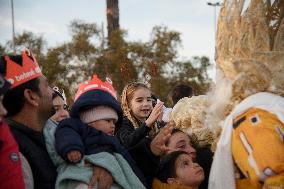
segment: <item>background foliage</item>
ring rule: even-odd
[[[114,30],[108,38],[104,37],[103,29],[99,27],[94,23],[87,23],[81,20],[73,20],[69,26],[71,36],[71,40],[63,43],[54,47],[48,47],[44,37],[32,33],[27,31],[17,35],[15,41],[16,48],[18,53],[24,47],[31,49],[35,55],[44,72],[51,84],[64,88],[70,103],[76,91],[79,83],[90,79],[94,73],[98,74],[102,79],[107,76],[111,78],[118,93],[121,94],[124,86],[131,81],[140,81],[148,83],[151,87],[153,93],[157,96],[169,106],[168,94],[175,85],[182,83],[192,86],[196,95],[203,94],[208,90],[211,80],[208,76],[208,71],[211,67],[211,63],[207,57],[194,57],[189,60],[181,60],[178,56],[178,50],[181,45],[180,33],[170,30],[165,26],[157,26],[152,29],[149,41],[145,42],[129,41],[126,40],[127,32],[124,30]],[[12,42],[10,40],[5,44],[0,44],[0,54],[12,52]]]

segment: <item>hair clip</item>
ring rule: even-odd
[[[56,86],[55,86],[51,89],[54,89],[52,90],[58,93],[62,96],[64,101],[66,102],[66,97],[65,93],[63,89],[62,88],[60,93],[60,89]]]

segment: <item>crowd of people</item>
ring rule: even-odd
[[[284,63],[284,0],[268,1],[258,0],[248,1],[224,0],[219,16],[216,35],[215,59],[217,71],[215,83],[207,94],[195,95],[191,87],[181,84],[168,91],[174,107],[165,107],[149,86],[139,82],[128,83],[121,94],[117,94],[110,78],[99,78],[95,73],[91,79],[80,84],[74,98],[74,103],[69,107],[63,90],[51,85],[43,73],[33,54],[27,49],[16,55],[6,54],[0,56],[0,189],[134,189],[284,189]],[[191,81],[195,80],[194,76],[188,77]]]
[[[190,140],[190,136],[180,130],[173,129],[174,125],[170,122],[166,123],[162,119],[165,107],[164,103],[154,98],[151,90],[147,85],[139,82],[133,82],[124,87],[120,101],[110,79],[103,81],[95,75],[90,81],[81,83],[75,97],[75,101],[71,108],[68,107],[64,91],[56,87],[51,88],[47,78],[43,75],[35,58],[31,52],[27,49],[18,55],[5,55],[1,56],[0,68],[2,85],[1,90],[1,117],[0,136],[1,146],[0,163],[1,167],[0,188],[96,188],[100,189],[107,188],[162,188],[161,184],[172,185],[182,185],[196,188],[203,183],[207,183],[212,156],[208,157],[200,154],[198,150],[193,148]],[[175,103],[181,97],[183,92],[185,96],[192,96],[192,90],[181,85],[171,92]],[[183,180],[184,177],[189,177],[189,182]],[[201,168],[195,161],[206,167]],[[162,173],[163,169],[170,169]],[[206,184],[200,188],[207,188]],[[198,158],[204,156],[205,159]]]
[[[209,175],[214,154],[209,146],[199,146],[195,144],[193,136],[175,127],[174,123],[163,118],[171,109],[165,107],[164,103],[154,97],[153,92],[145,83],[133,82],[125,86],[120,98],[113,87],[112,82],[108,77],[104,82],[94,74],[91,80],[80,84],[74,99],[74,103],[69,109],[63,89],[56,87],[51,88],[47,78],[43,75],[35,58],[31,52],[27,49],[18,55],[4,55],[0,57],[0,123],[0,189],[12,188],[23,189],[65,189],[70,188],[79,189],[88,188],[107,189],[111,188],[140,189],[160,189],[164,188],[183,189],[206,189],[211,183],[209,178],[215,178]],[[182,98],[189,98],[194,95],[191,87],[184,85],[177,85],[170,93],[174,105]],[[213,168],[222,173],[222,157],[222,150],[217,150]],[[234,128],[244,120],[234,122]],[[283,134],[282,129],[278,126],[279,132]],[[233,148],[234,152],[238,155],[238,151]],[[284,144],[279,144],[280,149]]]

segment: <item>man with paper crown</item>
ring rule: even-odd
[[[224,78],[232,83],[231,88],[227,86],[232,94],[227,108],[231,110],[226,117],[218,143],[210,173],[209,189],[277,189],[284,188],[284,87],[283,83],[284,63],[284,0],[266,1],[258,0],[244,1],[226,0],[221,10],[218,26],[218,31],[216,44],[217,54],[217,62],[218,66],[224,74]]]
[[[45,76],[43,75],[35,58],[30,51],[26,49],[19,55],[5,55],[1,57],[1,66],[6,67],[6,74],[5,78],[11,83],[11,89],[4,95],[3,103],[7,110],[7,121],[12,133],[18,144],[20,151],[27,160],[31,168],[34,181],[34,188],[45,189],[50,189],[55,187],[55,182],[57,174],[56,169],[51,160],[47,152],[42,131],[46,121],[52,114],[52,91]]]
[[[122,111],[119,103],[116,99],[116,92],[113,87],[110,78],[103,82],[95,74],[92,79],[86,83],[81,83],[75,97],[75,101],[71,109],[70,118],[65,119],[60,122],[55,132],[55,146],[58,153],[61,156],[60,161],[54,162],[59,169],[56,187],[61,189],[79,187],[87,188],[88,186],[92,188],[136,188],[145,188],[142,183],[146,183],[144,177],[127,151],[114,136],[115,126],[122,121]],[[89,166],[93,167],[94,172],[101,176],[96,180],[90,179],[93,173]],[[51,158],[55,160],[56,156]],[[76,180],[73,179],[75,175]]]

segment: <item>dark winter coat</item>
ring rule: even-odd
[[[10,119],[7,120],[10,127],[12,133],[19,146],[19,150],[24,156],[27,160],[32,170],[34,181],[34,188],[39,189],[50,189],[55,188],[55,183],[57,175],[56,168],[53,164],[48,154],[44,140],[43,133],[35,131],[22,124],[16,122]]]
[[[116,133],[116,137],[118,138],[122,145],[129,149],[140,143],[140,141],[149,136],[149,132],[151,131],[151,128],[145,125],[147,124],[141,122],[139,126],[136,130],[130,120],[124,116],[123,121]]]
[[[137,165],[145,176],[146,178],[148,188],[151,188],[152,183],[154,178],[156,169],[159,164],[160,158],[160,157],[154,155],[151,151],[150,147],[151,139],[149,138],[145,138],[141,140],[140,141],[140,142],[132,147],[128,149],[129,152],[135,161]]]
[[[116,136],[122,144],[126,147],[138,166],[145,176],[147,181],[148,188],[151,188],[151,186],[153,179],[155,175],[155,170],[159,163],[159,157],[155,156],[151,151],[150,148],[151,138],[149,137],[149,133],[151,130],[151,128],[147,127],[145,123],[140,123],[140,124],[139,128],[135,129],[130,120],[125,117],[124,116],[123,121],[116,133]]]

